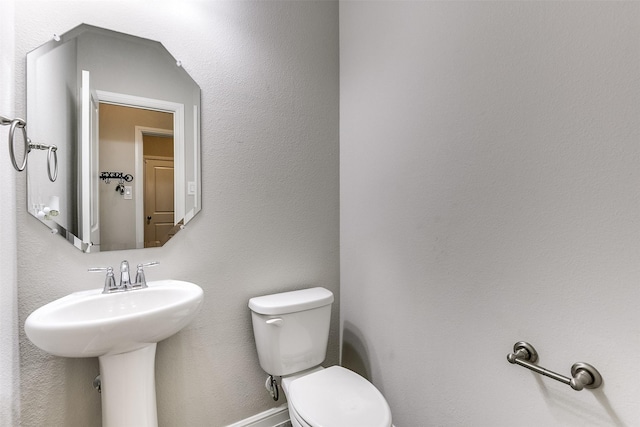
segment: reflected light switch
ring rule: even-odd
[[[132,200],[132,186],[124,186],[125,189],[124,194],[124,199]]]

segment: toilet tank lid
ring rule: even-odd
[[[333,293],[327,289],[319,287],[312,288],[275,294],[251,298],[249,301],[249,308],[254,312],[266,315],[277,315],[297,312],[325,306],[331,304],[334,300]]]

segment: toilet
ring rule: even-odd
[[[294,427],[393,427],[390,408],[384,397],[373,384],[354,372],[339,366],[321,367],[326,355],[332,304],[335,298],[330,290],[320,287],[250,298],[249,302],[257,351],[262,369],[272,377],[282,377],[281,384],[288,401],[291,422]]]

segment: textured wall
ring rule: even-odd
[[[200,283],[206,293],[202,313],[187,329],[158,345],[156,370],[160,424],[164,426],[222,426],[255,414],[275,405],[264,389],[265,374],[260,369],[254,347],[247,301],[252,296],[308,286],[326,286],[338,296],[338,6],[336,2],[147,2],[83,1],[43,2],[19,1],[16,5],[16,114],[25,113],[24,54],[50,38],[83,22],[161,41],[200,85],[202,90],[202,129],[203,211],[163,248],[84,255],[25,213],[25,175],[17,178],[18,208],[19,304],[21,325],[32,310],[69,292],[101,286],[102,278],[85,272],[91,266],[116,265],[125,258],[132,262],[158,260],[162,264],[147,273],[147,279],[174,278]],[[90,383],[98,372],[97,359],[66,359],[49,356],[33,346],[21,332],[22,426],[100,426],[100,400]],[[338,362],[338,299],[334,307],[328,363]]]
[[[16,241],[15,184],[17,172],[13,168],[7,154],[4,142],[0,152],[0,179],[4,187],[0,194],[0,266],[0,276],[2,280],[0,287],[0,354],[0,426],[8,426],[17,425],[19,421],[19,364],[17,326],[17,282]],[[14,10],[12,2],[2,3],[2,13],[0,13],[0,116],[15,118],[13,86],[15,68],[14,51],[13,14]],[[8,126],[0,126],[0,141],[5,142],[9,132]]]
[[[368,373],[389,399],[397,426],[640,426],[638,369],[640,309],[640,120],[640,4],[635,2],[340,2],[341,286],[345,363]],[[567,375],[573,362],[586,361],[600,369],[606,383],[600,390],[576,392],[562,384],[507,363],[505,356],[519,340],[529,340],[540,352],[540,365]]]

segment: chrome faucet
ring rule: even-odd
[[[131,288],[130,276],[129,271],[129,265],[128,261],[125,260],[121,262],[120,269],[120,283],[118,287],[119,289],[123,290],[127,290]]]
[[[146,280],[144,272],[143,267],[150,267],[160,264],[156,261],[141,264],[137,264],[137,268],[134,286],[136,289],[141,288],[147,288]]]
[[[117,285],[112,267],[100,267],[87,269],[90,272],[99,272],[106,271],[106,275],[103,292],[101,293],[110,293],[127,291],[131,290],[147,288],[143,267],[150,267],[160,264],[156,261],[142,264],[137,264],[137,269],[135,278],[135,282],[131,282],[131,275],[128,260],[123,260],[120,265],[120,281]]]

